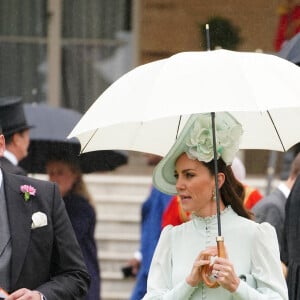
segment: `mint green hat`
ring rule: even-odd
[[[174,175],[175,171],[175,166],[177,159],[182,153],[186,153],[190,159],[196,159],[202,162],[209,162],[214,159],[212,128],[212,121],[210,112],[203,114],[192,114],[189,118],[176,141],[163,159],[158,164],[154,170],[153,177],[153,183],[155,187],[164,193],[169,194],[176,194],[176,179]],[[219,160],[220,156],[227,165],[231,164],[239,149],[240,138],[241,138],[243,132],[241,124],[229,113],[225,112],[217,112],[215,115],[216,141],[216,146],[218,158]]]

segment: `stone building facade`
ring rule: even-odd
[[[199,23],[205,23],[210,17],[217,16],[221,16],[227,18],[235,25],[239,27],[242,40],[239,50],[244,51],[253,51],[260,49],[265,52],[274,52],[274,48],[273,44],[278,24],[278,8],[282,0],[253,0],[249,1],[233,0],[213,0],[209,1],[197,0],[140,0],[138,37],[139,47],[140,63],[143,63],[169,56],[174,53],[184,51],[205,50],[206,46],[202,40],[199,30]]]
[[[212,0],[208,1],[198,0],[136,0],[139,1],[137,37],[138,45],[138,62],[141,64],[167,57],[177,52],[188,51],[206,50],[206,46],[199,31],[199,24],[203,24],[213,16],[220,16],[229,19],[235,26],[239,27],[242,40],[238,49],[241,51],[255,51],[259,49],[266,53],[274,53],[274,41],[276,34],[279,19],[278,10],[279,5],[282,4],[283,0],[253,0],[249,1],[235,0]],[[248,174],[265,174],[267,169],[270,152],[261,150],[251,151],[246,149],[244,159]],[[278,174],[281,164],[281,155],[279,155],[277,161],[276,169]]]

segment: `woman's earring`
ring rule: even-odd
[[[216,195],[214,189],[212,192],[212,198],[210,198],[214,201],[216,201]]]

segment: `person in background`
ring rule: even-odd
[[[136,282],[130,297],[131,300],[140,300],[146,292],[148,274],[153,254],[161,232],[162,216],[164,211],[171,200],[171,196],[161,192],[151,185],[151,189],[149,195],[142,205],[141,214],[141,227],[140,231],[141,235],[140,244],[140,250],[136,252],[133,258],[129,260],[128,265],[132,269],[132,273],[136,276]],[[146,154],[148,166],[149,165],[155,166],[161,159],[161,157],[156,155]]]
[[[90,279],[77,241],[58,189],[57,185],[49,182],[9,173],[1,167],[0,174],[0,287],[8,292],[7,300],[49,300],[53,299],[74,300],[83,299],[88,290]],[[0,126],[0,158],[5,153],[5,139]]]
[[[69,217],[83,254],[84,260],[91,278],[90,288],[85,299],[88,300],[100,300],[100,273],[97,255],[97,249],[94,236],[96,223],[96,215],[91,198],[84,183],[79,165],[76,158],[69,157],[67,153],[62,153],[50,158],[49,159],[46,165],[46,170],[49,177],[50,181],[57,183]]]
[[[299,256],[300,250],[300,234],[299,236],[300,228],[299,218],[300,212],[300,176],[298,176],[286,201],[285,213],[283,243],[281,253],[281,257],[283,262],[287,267],[287,283],[289,296],[289,300],[300,300],[299,278],[300,268]]]
[[[172,225],[174,226],[179,225],[189,220],[190,218],[190,212],[184,210],[181,203],[180,199],[181,198],[176,195],[174,195],[171,200],[169,204],[165,210],[163,214],[162,221],[162,228],[166,227],[168,225]]]
[[[259,224],[253,221],[250,214],[243,205],[242,199],[244,192],[243,185],[235,177],[230,166],[238,150],[240,140],[243,130],[241,125],[228,113],[217,112],[215,118],[216,138],[218,142],[216,153],[218,172],[215,173],[214,149],[212,138],[211,114],[199,114],[191,115],[176,141],[164,158],[156,166],[153,175],[153,185],[162,192],[172,194],[179,194],[184,210],[192,212],[191,220],[177,226],[166,226],[162,232],[153,257],[148,277],[147,292],[143,299],[175,299],[179,300],[190,299],[220,299],[224,300],[235,299],[245,300],[280,299],[287,300],[288,296],[286,283],[282,273],[278,243],[275,230],[269,223]],[[216,237],[224,238],[225,247],[224,252],[221,256],[216,244]],[[222,236],[219,237],[219,225],[217,213],[216,195],[219,195],[220,213]],[[208,278],[219,287],[215,288],[209,288]]]
[[[265,197],[260,201],[252,208],[252,212],[254,213],[255,219],[258,223],[267,222],[274,226],[276,231],[280,250],[281,250],[283,246],[284,236],[284,230],[285,212],[286,202],[292,188],[297,178],[300,173],[300,153],[298,153],[294,159],[292,163],[288,178],[283,182],[280,183],[277,188],[273,190],[270,194]],[[284,268],[284,273],[286,274],[285,266]]]
[[[243,183],[245,190],[245,195],[243,201],[245,208],[251,210],[251,208],[263,198],[263,196],[259,190],[246,184],[245,185],[246,173],[246,169],[244,165],[241,160],[237,157],[235,157],[232,163],[231,167],[234,174],[237,179],[242,183]]]
[[[2,131],[5,138],[6,148],[3,155],[0,159],[1,167],[5,170],[10,173],[27,176],[27,174],[25,170],[18,165],[19,161],[26,157],[28,153],[28,149],[30,141],[29,134],[30,125],[28,125],[26,120],[23,106],[21,98],[17,97],[0,97],[0,122],[2,127]]]

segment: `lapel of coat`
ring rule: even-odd
[[[32,204],[32,200],[25,202],[23,195],[20,190],[20,186],[27,183],[25,182],[27,181],[26,177],[13,175],[3,172],[3,178],[5,193],[6,200],[7,204],[8,216],[12,241],[11,273],[11,287],[13,287],[18,279],[26,255],[31,233],[31,228]]]

